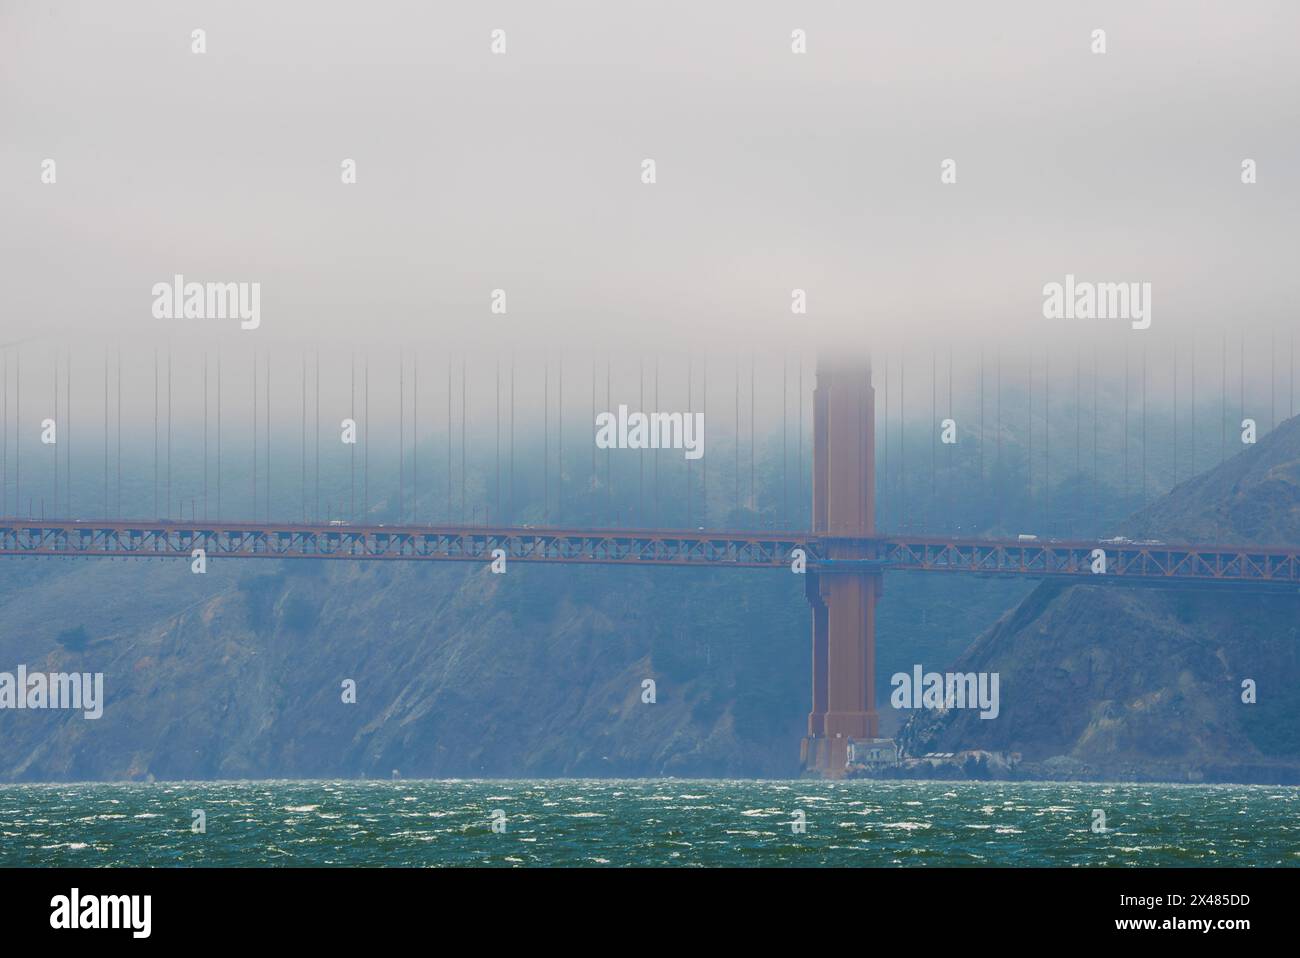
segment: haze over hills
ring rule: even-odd
[[[996,720],[982,720],[971,710],[934,711],[914,714],[901,736],[911,754],[981,749],[1022,753],[1028,774],[1094,778],[1300,782],[1300,596],[1244,591],[1176,590],[1046,582],[972,645],[951,668],[955,671],[998,672],[1001,686],[1001,713]],[[1300,538],[1300,420],[1298,416],[1213,470],[1190,479],[1135,515],[1125,526],[1127,536],[1170,541],[1288,543]],[[1249,678],[1257,685],[1257,702],[1243,703],[1242,683]]]
[[[1126,524],[1132,537],[1160,537],[1169,541],[1282,544],[1300,541],[1300,419],[1295,416],[1216,468],[1192,477],[1133,516]]]
[[[780,572],[515,566],[503,577],[477,565],[214,560],[202,577],[178,561],[26,560],[0,561],[0,670],[103,671],[107,703],[99,721],[54,711],[1,712],[0,780],[303,777],[650,775],[794,776],[809,703],[809,623],[800,580]],[[928,715],[903,735],[912,750],[1000,749],[1019,751],[1044,774],[1275,779],[1292,773],[1295,705],[1297,599],[1230,593],[1175,593],[901,573],[888,576],[878,622],[878,690],[883,733],[893,734],[910,713],[889,709],[889,676],[914,666],[1001,671],[1002,715],[995,721]],[[1215,470],[1182,484],[1125,523],[1081,514],[1086,497],[1064,494],[1084,477],[1065,476],[1053,499],[1054,527],[1137,537],[1295,541],[1300,428],[1293,419]],[[976,528],[994,523],[994,500],[1022,502],[1025,516],[1045,511],[1020,471],[990,480],[988,504],[972,503]],[[758,513],[724,517],[732,527],[765,525],[780,498],[780,465],[770,454],[758,462]],[[1240,678],[1259,681],[1259,704],[1240,705]],[[1119,497],[1105,486],[1088,494],[1112,508]],[[643,680],[656,680],[657,702],[641,702]],[[1006,515],[1005,526],[1044,529],[1023,516]],[[356,705],[341,701],[344,679],[356,681]],[[968,448],[949,467],[958,478],[974,453]],[[902,513],[885,489],[881,507]],[[581,515],[581,493],[566,501]]]

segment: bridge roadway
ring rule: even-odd
[[[883,534],[849,538],[809,532],[756,532],[656,529],[593,529],[443,525],[278,524],[161,520],[41,520],[0,517],[0,556],[191,558],[194,549],[203,549],[209,558],[307,558],[365,560],[489,561],[502,549],[508,561],[613,565],[793,569],[796,549],[803,552],[809,571],[925,571],[1000,576],[1103,578],[1200,584],[1300,586],[1300,547],[1181,544],[1149,542],[974,539]],[[1094,572],[1097,549],[1105,551],[1105,573]]]

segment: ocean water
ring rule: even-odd
[[[656,780],[436,781],[294,781],[128,784],[0,785],[0,865],[5,866],[676,866],[1300,866],[1300,789],[1292,787],[1033,783],[714,781]],[[1094,808],[1105,812],[1106,831],[1094,832]],[[195,809],[205,812],[206,832],[194,833]],[[493,831],[493,815],[504,815],[504,831]],[[792,827],[802,812],[803,832]]]

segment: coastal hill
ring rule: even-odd
[[[899,737],[910,755],[978,749],[1021,754],[1020,774],[1049,777],[1300,783],[1300,595],[1245,590],[1083,585],[1047,580],[982,636],[950,667],[952,671],[998,672],[1002,710],[996,719],[983,719],[973,710],[915,712]],[[1297,416],[1215,468],[1182,483],[1133,517],[1120,532],[1133,539],[1266,544],[1300,543],[1300,420]],[[1257,702],[1243,702],[1244,681],[1255,682]]]
[[[810,624],[801,578],[784,571],[641,569],[511,564],[505,575],[493,575],[485,564],[212,559],[205,575],[191,575],[188,562],[173,560],[0,559],[0,670],[103,672],[105,704],[98,721],[64,711],[0,710],[0,781],[169,780],[185,779],[596,776],[794,777],[809,706]],[[895,671],[915,661],[947,661],[1033,588],[1031,584],[917,575],[896,576],[881,610],[881,669]],[[355,681],[355,703],[344,703],[344,681]],[[646,702],[645,680],[655,681],[655,702]],[[892,731],[902,715],[883,715]]]

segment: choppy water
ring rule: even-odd
[[[243,866],[377,865],[400,866],[478,865],[851,866],[930,865],[1300,865],[1300,789],[1288,787],[995,783],[636,780],[567,780],[559,781],[453,781],[0,785],[0,866],[218,865]],[[206,833],[196,835],[191,828],[196,808],[206,813]],[[1093,832],[1093,808],[1105,811],[1108,832]],[[505,833],[493,832],[492,815],[498,809],[505,814]],[[806,816],[806,832],[791,829],[798,809]]]

